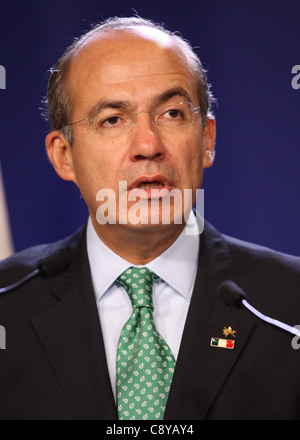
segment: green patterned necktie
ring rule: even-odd
[[[117,403],[119,420],[162,420],[171,384],[175,366],[175,362],[172,352],[164,340],[156,330],[153,318],[152,288],[153,282],[158,277],[148,268],[137,268],[131,267],[122,273],[117,280],[126,290],[131,300],[134,312],[124,326],[120,336],[117,359]]]

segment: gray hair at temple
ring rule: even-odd
[[[147,26],[161,31],[170,36],[186,55],[189,61],[197,79],[199,100],[202,122],[204,127],[207,118],[211,112],[211,106],[214,100],[213,96],[210,90],[210,86],[207,81],[206,73],[199,58],[194,51],[189,42],[185,40],[176,33],[171,32],[163,27],[161,24],[157,24],[152,21],[138,17],[114,17],[108,19],[96,26],[76,40],[69,46],[61,57],[50,71],[47,92],[47,97],[44,102],[46,108],[44,114],[49,121],[51,126],[51,130],[61,130],[71,146],[73,143],[73,130],[71,125],[67,125],[72,122],[72,108],[70,96],[68,92],[68,85],[66,80],[72,58],[75,53],[84,43],[95,35],[108,30],[121,30],[139,27],[140,26]]]

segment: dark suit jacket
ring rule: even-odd
[[[292,347],[292,335],[261,321],[245,309],[231,309],[218,298],[217,289],[222,280],[231,279],[238,283],[248,294],[249,302],[264,313],[293,325],[300,324],[300,259],[275,252],[221,235],[207,223],[202,235],[198,272],[165,415],[165,420],[234,419],[300,419],[300,351]],[[86,250],[85,227],[71,237],[55,244],[39,246],[19,253],[0,264],[0,287],[14,282],[31,271],[39,260],[62,249],[68,253],[72,264],[66,272],[49,279],[34,279],[17,290],[0,296],[0,324],[6,328],[6,349],[0,350],[0,419],[117,419],[117,414],[106,364],[105,354]],[[222,332],[229,324],[236,332],[234,350],[209,346],[211,337],[224,337]]]

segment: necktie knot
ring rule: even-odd
[[[118,282],[124,287],[128,294],[130,298],[132,305],[133,309],[143,307],[148,307],[153,310],[152,293],[152,288],[154,280],[159,277],[152,271],[146,267],[139,268],[131,267],[125,271],[117,278],[117,282]]]

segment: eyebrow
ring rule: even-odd
[[[130,105],[129,101],[111,100],[100,100],[95,104],[89,112],[88,115],[89,118],[93,118],[101,112],[102,110],[110,108],[111,109],[124,109],[129,107]]]
[[[191,102],[191,98],[189,94],[184,88],[180,87],[177,87],[169,89],[161,94],[156,98],[155,97],[155,102],[157,102],[157,104],[164,103],[166,102],[174,96],[180,96],[185,98],[190,102]]]
[[[109,109],[125,109],[131,106],[131,101],[113,100],[99,100],[92,108],[88,113],[88,117],[92,119],[99,114],[102,110]],[[155,105],[166,103],[170,99],[175,96],[180,96],[186,99],[191,103],[191,98],[188,92],[184,88],[180,87],[174,87],[176,88],[171,88],[160,94],[154,98],[153,103]]]

